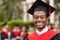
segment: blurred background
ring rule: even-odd
[[[34,29],[33,25],[34,27],[33,22],[33,16],[27,13],[27,11],[32,5],[36,0],[0,0],[0,29],[2,29],[2,26],[1,26],[5,20],[6,22],[7,20],[9,27],[9,29],[7,30],[11,31],[12,29],[14,24],[16,24],[20,25],[20,29],[23,25],[28,25],[30,30],[28,31],[31,32],[31,30],[35,30]],[[54,27],[59,30],[60,28],[60,0],[41,0],[47,3],[56,8],[56,11],[53,12],[49,18],[49,21],[48,22],[55,25],[54,26]]]

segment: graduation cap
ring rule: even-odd
[[[42,11],[46,12],[47,18],[49,15],[49,9],[51,14],[55,9],[56,8],[54,8],[48,4],[40,0],[36,0],[32,6],[27,12],[31,14],[31,15],[35,14],[33,13],[37,11]]]
[[[5,22],[2,24],[3,28],[6,24],[7,26],[7,22]]]

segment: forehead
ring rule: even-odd
[[[34,16],[37,15],[41,16],[40,15],[46,16],[46,13],[43,11],[36,11],[35,13],[34,11]]]

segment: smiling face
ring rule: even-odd
[[[27,31],[26,30],[25,26],[23,26],[22,29],[23,32]]]
[[[47,20],[46,13],[43,11],[38,11],[34,12],[34,18],[33,16],[34,20],[33,18],[34,24],[36,27],[36,28],[41,29],[45,28]]]

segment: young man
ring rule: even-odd
[[[20,25],[14,25],[14,28],[11,33],[11,40],[20,40],[21,29],[20,31],[19,26]]]
[[[51,6],[40,0],[36,0],[36,1],[28,11],[28,14],[29,12],[32,16],[33,14],[33,19],[35,27],[36,27],[36,31],[32,33],[32,34],[28,36],[28,40],[60,40],[60,34],[57,32],[52,30],[48,30],[48,27],[46,27],[46,24],[48,20],[49,14],[50,13],[52,13],[55,9]],[[49,13],[49,11],[50,11],[50,12]]]
[[[2,27],[3,25],[3,27],[1,31],[1,40],[8,40],[8,29],[7,31],[8,27],[8,25],[5,21],[5,23],[3,23]]]

